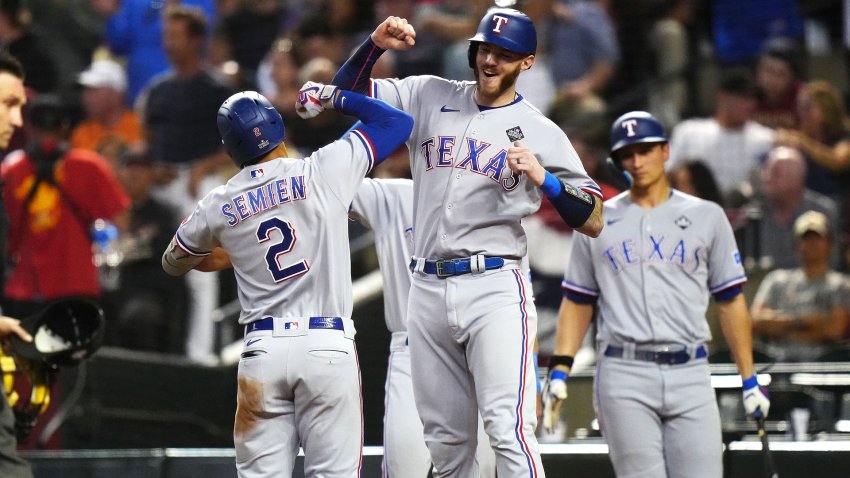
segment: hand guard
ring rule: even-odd
[[[550,372],[542,391],[543,411],[543,427],[546,432],[552,433],[560,417],[560,408],[562,403],[567,397],[567,387],[566,382],[567,374],[561,370],[554,370]]]
[[[766,387],[759,385],[755,373],[753,376],[743,381],[743,403],[747,416],[754,418],[763,418],[767,417],[770,406],[769,394]]]
[[[338,88],[333,85],[326,85],[309,81],[302,86],[299,92],[299,96],[295,105],[296,113],[302,118],[307,119],[315,117],[326,109],[333,108],[333,102]]]

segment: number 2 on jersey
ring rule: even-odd
[[[274,230],[279,231],[282,237],[281,241],[273,244],[267,249],[265,256],[268,268],[275,282],[281,282],[298,276],[305,273],[310,269],[306,259],[296,263],[285,267],[281,267],[277,258],[290,252],[296,241],[296,236],[294,230],[289,223],[278,218],[271,218],[261,223],[258,228],[256,233],[258,241],[261,244],[270,240],[270,233]]]

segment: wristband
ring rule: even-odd
[[[541,185],[540,188],[548,198],[555,198],[560,194],[561,190],[561,184],[559,180],[551,173],[547,170],[545,173],[545,177],[544,181]]]
[[[574,361],[574,357],[567,355],[554,355],[550,357],[549,364],[549,369],[552,370],[559,365],[565,366],[566,368],[571,369],[573,365]]]
[[[758,382],[757,375],[754,373],[752,376],[742,381],[742,389],[744,390],[748,390],[758,386]]]
[[[566,381],[568,377],[568,373],[567,373],[562,370],[555,370],[551,372],[550,376],[550,380],[562,380]]]

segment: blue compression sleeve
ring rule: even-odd
[[[369,82],[373,66],[380,56],[385,50],[381,49],[373,43],[369,35],[366,40],[344,64],[340,68],[330,83],[343,89],[356,92],[363,94],[367,94],[369,89]]]
[[[338,95],[334,102],[334,108],[345,114],[356,116],[363,124],[356,129],[365,136],[374,149],[376,165],[385,159],[407,140],[412,130],[413,124],[413,119],[410,115],[379,100],[373,99],[355,92],[340,90]]]
[[[540,187],[566,224],[573,228],[577,228],[583,225],[593,212],[595,205],[596,198],[590,194],[566,184],[558,179],[546,170],[546,176],[543,183]]]

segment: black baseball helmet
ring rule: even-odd
[[[94,300],[80,297],[62,299],[52,302],[39,312],[21,321],[21,326],[34,337],[32,342],[25,342],[16,335],[11,335],[11,342],[14,354],[32,360],[42,360],[52,365],[73,366],[94,354],[103,342],[105,324],[103,310]]]

